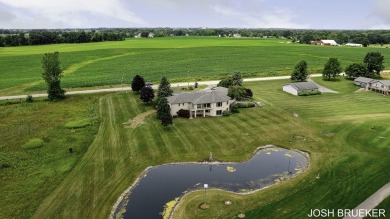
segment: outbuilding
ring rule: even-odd
[[[284,85],[283,87],[283,91],[290,93],[297,96],[302,92],[306,92],[319,91],[319,88],[315,83],[311,82],[296,82],[294,83],[289,83]]]

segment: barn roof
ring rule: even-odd
[[[291,83],[284,85],[287,86],[285,85],[290,85],[296,90],[300,92],[301,91],[314,90],[318,90],[319,88],[315,83],[311,82],[294,82],[296,83]]]

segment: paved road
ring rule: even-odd
[[[356,212],[360,209],[366,209],[368,210],[373,209],[381,203],[386,197],[390,196],[390,182],[384,186],[372,195],[362,203],[354,209],[352,210],[355,212]],[[343,218],[344,219],[360,219],[365,217],[351,217],[348,216]],[[388,214],[390,214],[390,212],[385,212]]]
[[[66,95],[85,94],[92,93],[109,92],[128,91],[132,89],[129,87],[124,87],[122,88],[116,88],[100,89],[88,90],[76,91],[72,91],[66,92]],[[244,79],[245,82],[258,81],[277,80],[288,79],[291,77],[289,76],[276,76],[274,77],[250,78]],[[14,96],[0,96],[0,100],[22,99],[26,98],[28,96],[26,95],[16,95]],[[219,80],[214,80],[216,81],[199,81],[198,84],[201,85],[214,85],[218,84]],[[180,82],[182,83],[172,83],[171,85],[172,87],[181,86],[187,86],[188,82]],[[47,94],[32,94],[32,97],[47,97]],[[312,74],[311,77],[320,77],[323,75],[319,74]],[[155,89],[157,89],[158,85],[155,85],[151,86]],[[189,82],[190,86],[191,85],[192,85],[196,82]]]

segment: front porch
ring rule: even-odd
[[[370,86],[369,85],[368,90],[373,91],[387,95],[390,95],[390,90],[387,90],[383,88],[378,87],[374,87]]]

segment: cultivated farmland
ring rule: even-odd
[[[21,47],[0,48],[0,65],[1,69],[0,94],[5,95],[36,92],[45,90],[46,86],[41,77],[41,61],[44,53],[49,52],[59,51],[64,73],[62,83],[65,88],[72,88],[120,85],[123,77],[123,82],[128,84],[136,73],[144,75],[148,81],[157,82],[163,76],[170,78],[172,82],[179,81],[198,81],[210,79],[220,79],[229,75],[238,70],[246,77],[284,75],[290,74],[296,63],[301,60],[306,60],[312,73],[320,71],[329,57],[335,57],[339,59],[344,67],[354,62],[361,62],[365,54],[369,51],[379,51],[390,58],[390,50],[383,48],[368,48],[328,47],[294,44],[284,39],[231,39],[212,37],[178,37],[176,38],[130,39],[125,41],[82,44],[68,44]],[[386,66],[390,66],[390,60],[386,59]]]

